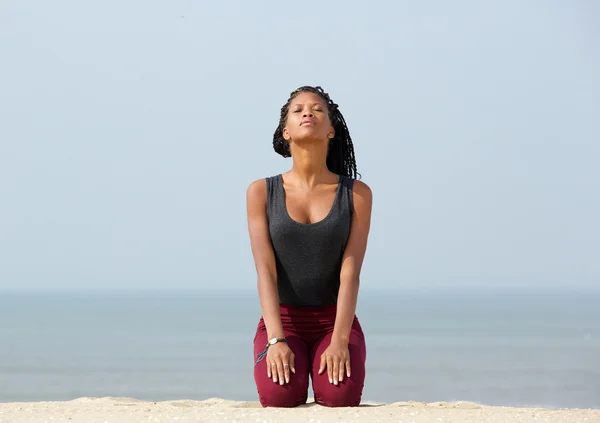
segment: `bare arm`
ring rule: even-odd
[[[353,192],[354,209],[350,236],[343,257],[340,278],[340,287],[338,297],[338,305],[332,341],[347,344],[349,340],[349,336],[355,314],[358,294],[361,268],[366,250],[371,218],[372,202],[372,191],[364,182],[355,181]]]
[[[266,210],[267,193],[266,188],[266,180],[262,179],[254,182],[247,188],[247,208],[248,228],[250,237],[251,247],[257,274],[257,286],[263,318],[267,331],[268,339],[284,336],[279,309],[279,300],[277,286],[277,278],[274,254],[269,237]]]

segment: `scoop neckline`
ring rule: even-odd
[[[339,176],[335,197],[331,207],[327,215],[321,220],[316,222],[310,223],[302,223],[297,221],[291,217],[288,211],[286,201],[286,194],[283,182],[283,174],[279,174],[278,177],[280,184],[281,189],[283,196],[283,207],[286,216],[288,220],[299,226],[304,227],[311,227],[316,226],[328,220],[333,213],[338,202],[342,185],[343,177],[344,176],[340,175]]]

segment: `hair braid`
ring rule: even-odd
[[[274,133],[273,140],[273,147],[276,152],[284,157],[291,157],[291,153],[288,142],[283,138],[283,128],[285,127],[290,105],[293,99],[299,94],[303,92],[309,92],[318,95],[326,102],[328,110],[328,114],[335,133],[331,140],[326,162],[329,170],[337,174],[353,178],[361,176],[357,171],[353,143],[344,118],[337,104],[333,102],[327,93],[319,86],[314,87],[310,86],[302,86],[291,93],[289,99],[281,108],[279,124]]]

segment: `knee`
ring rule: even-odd
[[[362,394],[362,387],[347,378],[346,380],[338,385],[333,385],[329,384],[326,388],[315,392],[315,402],[321,405],[329,407],[352,407],[360,405]]]
[[[292,383],[280,385],[269,380],[269,382],[259,388],[259,398],[260,402],[263,407],[295,407],[306,403],[308,394],[308,385],[305,389],[302,384]]]

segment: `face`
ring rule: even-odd
[[[287,121],[283,131],[284,140],[295,142],[306,140],[321,141],[328,142],[334,135],[334,130],[329,118],[327,106],[323,99],[318,95],[308,92],[302,92],[291,101],[287,117]]]

